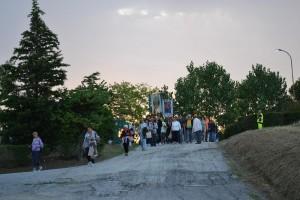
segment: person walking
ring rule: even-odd
[[[130,129],[129,131],[128,125],[124,125],[124,127],[121,133],[121,138],[124,150],[125,156],[128,156],[129,150],[130,136],[131,138]]]
[[[32,159],[33,171],[37,171],[37,170],[41,171],[43,167],[41,166],[40,161],[41,156],[41,152],[44,147],[44,145],[41,139],[38,135],[38,131],[37,133],[36,131],[32,133],[33,138],[31,146],[32,154]]]
[[[167,123],[164,121],[162,121],[161,136],[161,143],[164,144],[166,143],[166,139],[167,127]]]
[[[178,120],[178,116],[175,116],[172,122],[171,128],[172,134],[172,142],[175,143],[179,143],[180,137],[181,125],[179,121]]]
[[[202,133],[203,129],[201,120],[195,115],[194,114],[193,125],[192,132],[195,134],[196,138],[196,144],[201,144],[202,138]]]
[[[208,125],[208,130],[209,142],[214,142],[216,141],[217,127],[215,123],[212,119],[210,119]]]
[[[148,131],[147,124],[145,119],[144,118],[140,125],[139,131],[140,135],[140,139],[141,143],[142,151],[145,151],[146,150],[147,140],[146,135]]]
[[[91,127],[88,127],[84,137],[83,146],[83,147],[88,163],[89,166],[92,166],[95,162],[94,158],[97,156],[97,142],[101,141],[100,140],[100,136],[96,133],[98,132],[94,131]]]
[[[190,114],[187,116],[186,127],[187,142],[192,143],[193,139],[192,129],[193,127],[193,120]]]
[[[160,116],[158,116],[157,119],[157,143],[160,144],[161,144],[161,133],[162,125],[162,121]]]

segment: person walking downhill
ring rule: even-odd
[[[157,143],[160,144],[162,143],[161,139],[162,135],[161,137],[162,132],[161,134],[162,125],[162,121],[160,116],[158,116],[157,119],[157,128],[158,126],[157,131]]]
[[[190,143],[192,143],[193,139],[192,129],[193,125],[193,121],[191,115],[189,114],[187,118],[186,125],[186,129],[187,141]]]
[[[202,139],[201,139],[204,143],[205,139],[205,136],[207,132],[206,123],[205,122],[205,118],[203,117],[201,117],[202,129],[203,129],[202,132]]]
[[[195,134],[196,138],[196,144],[201,144],[202,138],[202,133],[203,129],[201,120],[195,115],[194,114],[193,125],[192,132]]]
[[[164,121],[162,121],[161,136],[161,143],[164,144],[166,143],[166,137],[167,127],[167,123]]]
[[[145,151],[146,150],[147,140],[146,135],[148,131],[147,124],[145,119],[144,118],[140,125],[139,131],[140,135],[140,139],[141,143],[142,151]]]
[[[172,134],[172,142],[175,143],[179,143],[180,133],[181,129],[181,125],[179,121],[178,120],[178,116],[175,116],[172,122],[171,128]]]
[[[216,138],[217,131],[217,127],[215,123],[212,119],[210,119],[208,124],[208,128],[209,142],[215,142]]]
[[[92,129],[93,128],[88,127],[84,137],[83,146],[84,151],[88,162],[88,166],[92,166],[95,162],[94,158],[97,156],[97,142],[101,141],[100,140],[100,136],[97,133],[97,132]]]
[[[32,153],[32,157],[33,171],[40,170],[38,171],[42,170],[42,165],[41,167],[40,162],[41,152],[44,147],[44,145],[41,139],[38,135],[38,131],[37,133],[36,131],[32,133],[33,138],[31,146]]]
[[[121,137],[124,150],[125,156],[128,156],[129,151],[130,135],[131,137],[130,131],[128,127],[128,125],[124,125],[124,127],[121,134]]]

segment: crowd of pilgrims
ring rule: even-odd
[[[213,119],[207,117],[203,117],[195,115],[188,115],[185,117],[176,115],[168,118],[164,118],[158,115],[159,116],[148,116],[140,122],[140,123],[136,129],[133,125],[125,125],[121,132],[121,136],[123,147],[124,147],[125,155],[128,155],[129,147],[133,139],[135,132],[137,132],[139,136],[139,142],[143,151],[148,147],[154,147],[158,145],[162,145],[168,143],[192,143],[201,144],[201,142],[214,142],[218,140],[218,129]]]

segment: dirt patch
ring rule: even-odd
[[[277,191],[279,193],[286,199],[300,199],[300,169],[299,171],[300,163],[300,124],[295,124],[297,125],[270,128],[266,128],[261,130],[247,131],[222,142],[221,146],[223,147],[226,153],[236,161],[247,171],[251,172],[251,175],[247,175],[251,179],[258,184],[260,188],[265,189],[270,186],[269,190]]]

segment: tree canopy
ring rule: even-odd
[[[240,112],[246,114],[256,114],[259,110],[266,111],[279,111],[284,103],[287,99],[287,94],[286,89],[287,87],[285,79],[280,76],[279,72],[273,72],[269,69],[260,64],[256,64],[255,66],[252,66],[252,72],[251,70],[244,81],[243,79],[238,88],[238,101]]]
[[[230,115],[232,114],[234,108],[235,98],[235,93],[236,83],[232,80],[231,80],[230,76],[222,66],[214,62],[206,62],[203,66],[195,67],[193,61],[187,66],[188,74],[186,77],[180,78],[177,81],[175,85],[176,95],[176,102],[178,107],[179,112],[184,113],[197,113],[203,116],[215,117],[221,122],[219,123],[224,123],[232,118]]]
[[[37,130],[43,134],[51,144],[56,138],[51,135],[57,128],[53,119],[53,112],[56,108],[56,102],[60,95],[60,87],[63,86],[66,77],[66,73],[64,69],[68,65],[64,63],[59,46],[59,42],[56,35],[49,29],[41,17],[44,13],[39,7],[37,0],[33,0],[31,13],[27,16],[30,18],[30,25],[29,29],[22,33],[22,38],[18,47],[14,49],[13,55],[9,61],[1,67],[6,71],[1,77],[1,97],[0,102],[2,110],[0,117],[1,125],[3,129],[4,135],[9,136],[13,143],[26,143],[30,141],[31,137],[31,132]]]

